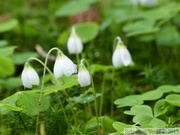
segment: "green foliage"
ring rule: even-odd
[[[55,14],[57,15],[55,16],[66,16],[75,15],[84,11],[88,9],[89,9],[90,5],[96,2],[96,0],[88,0],[84,1],[78,0],[76,1],[69,1],[64,4],[57,10]],[[69,10],[70,9],[72,10]]]
[[[0,77],[5,77],[9,76],[13,74],[15,69],[14,65],[12,61],[8,56],[12,54],[14,51],[16,47],[12,46],[13,47],[6,47],[0,48],[0,61],[1,65],[0,66]]]
[[[79,103],[84,104],[94,101],[94,96],[93,98],[92,91],[91,93],[88,89],[86,92],[82,94],[77,97],[74,97],[70,99],[73,101]],[[100,93],[96,93],[96,98],[97,98],[102,95]]]
[[[141,94],[142,95],[137,95],[133,98],[136,102],[136,99],[140,99],[143,101],[147,100],[150,101],[156,101],[153,109],[152,105],[145,105],[147,104],[142,105],[136,104],[132,104],[130,111],[124,111],[124,113],[128,115],[132,115],[133,117],[132,121],[137,124],[140,124],[140,126],[146,127],[146,125],[151,126],[155,128],[166,128],[169,123],[167,121],[166,117],[169,117],[169,115],[170,114],[174,113],[173,109],[173,106],[175,106],[179,107],[179,94],[170,94],[164,97],[166,98],[162,99],[159,98],[162,98],[163,94],[174,92],[175,92],[179,93],[180,91],[179,86],[174,86],[166,85],[160,87],[155,90]],[[115,102],[116,105],[118,105],[118,107],[121,107],[130,106],[125,103],[129,101],[127,101],[123,102],[123,99],[117,99]],[[117,132],[121,132],[122,133],[126,127],[122,128],[122,126],[118,125],[119,126],[114,126]],[[174,116],[170,116],[171,117],[177,117],[180,115],[177,113],[175,113]],[[132,95],[124,98],[132,97]],[[126,126],[126,124],[123,123],[121,124]],[[169,124],[171,124],[170,127],[172,127],[172,123]]]
[[[14,19],[11,19],[6,21],[2,23],[0,23],[0,33],[6,32],[11,30],[17,27],[19,22],[18,21],[15,17]]]
[[[25,134],[34,134],[35,128],[43,127],[44,122],[46,134],[61,135],[88,135],[99,134],[122,135],[125,128],[165,128],[180,127],[179,121],[180,115],[180,84],[179,86],[180,74],[179,48],[180,42],[180,14],[179,0],[158,0],[157,6],[149,7],[138,5],[134,6],[129,0],[86,0],[36,1],[27,1],[15,0],[10,3],[7,1],[1,1],[0,18],[0,98],[1,125],[0,134],[12,134],[16,135]],[[57,80],[48,72],[42,81],[43,68],[38,64],[32,61],[33,66],[40,76],[41,85],[44,80],[44,84],[42,95],[42,104],[38,106],[40,97],[40,87],[36,86],[31,90],[23,90],[22,83],[20,78],[23,66],[29,57],[38,57],[41,59],[47,51],[58,44],[61,50],[76,63],[76,57],[73,55],[68,55],[66,47],[68,39],[70,35],[72,26],[76,27],[76,31],[83,43],[83,51],[79,58],[86,58],[89,62],[88,68],[93,79],[93,84],[96,90],[96,94],[91,86],[83,88],[79,87],[77,74],[67,77],[63,76]],[[131,67],[122,67],[114,69],[112,65],[113,41],[116,36],[120,36],[125,45],[130,52],[135,65]],[[53,52],[47,65],[52,72],[53,67],[55,52]],[[99,126],[98,132],[97,130],[98,126],[96,117],[96,113],[94,101],[97,100],[98,110]],[[39,44],[42,48],[41,52],[35,52],[35,44]],[[39,123],[35,122],[39,114]]]

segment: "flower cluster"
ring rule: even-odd
[[[56,49],[57,51],[57,56],[54,64],[53,73],[55,78],[57,79],[64,75],[67,77],[71,76],[72,74],[77,73],[77,67],[61,50],[57,48],[52,48],[54,49],[51,49],[48,54],[52,51],[51,50]],[[112,57],[112,62],[114,67],[125,66],[132,65],[133,63],[130,53],[124,45],[120,37],[117,37],[118,42],[117,43],[114,51]],[[30,66],[28,62],[26,62],[21,77],[22,82],[24,87],[27,88],[32,88],[33,85],[39,85],[40,80],[38,75],[36,71]],[[72,32],[69,39],[68,40],[68,47],[69,53],[74,53],[78,54],[82,52],[82,43],[75,31],[75,29],[73,26],[72,31]],[[87,86],[91,84],[91,77],[89,72],[83,62],[87,62],[86,63],[88,66],[87,61],[83,60],[81,60],[79,67],[78,77],[78,81],[81,87],[83,87]],[[43,65],[46,67],[46,64]]]

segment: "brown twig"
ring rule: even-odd
[[[47,54],[47,52],[40,46],[42,45],[37,44],[35,47],[36,51],[44,58],[46,58]],[[56,57],[52,55],[49,55],[48,58],[49,60],[54,61],[55,61]]]

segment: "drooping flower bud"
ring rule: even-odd
[[[118,36],[117,40],[118,38],[118,41],[115,49],[113,53],[112,60],[113,65],[114,67],[125,66],[132,65],[133,63],[131,56],[129,52],[125,46],[120,38]]]
[[[80,54],[82,52],[83,48],[83,44],[80,38],[77,34],[75,30],[75,27],[72,27],[71,34],[68,40],[67,45],[68,50],[70,54]]]
[[[153,7],[157,5],[157,0],[131,0],[131,3],[135,6],[140,5],[144,7]]]
[[[81,62],[79,68],[78,77],[78,81],[81,87],[87,86],[90,85],[91,81],[90,73],[89,72],[83,63],[84,62]]]
[[[67,77],[71,75],[72,75],[72,74],[77,72],[77,68],[75,64],[65,55],[64,56],[63,52],[58,52],[57,55],[54,66],[53,73],[54,71],[54,76],[57,78],[61,77],[63,74]]]
[[[27,88],[32,88],[32,85],[39,85],[40,80],[38,75],[36,71],[35,72],[34,68],[31,67],[28,62],[26,62],[23,70],[21,75],[21,79],[24,87]]]

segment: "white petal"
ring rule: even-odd
[[[125,66],[127,66],[133,64],[133,62],[130,54],[128,50],[126,49],[128,48],[122,48],[121,53],[121,58],[124,65]]]
[[[28,76],[27,70],[25,67],[22,72],[21,77],[22,83],[25,88],[32,88],[32,85],[30,80]]]
[[[77,72],[77,69],[75,64],[66,56],[64,56],[63,59],[63,71],[64,75],[68,77],[68,76],[72,75],[72,74]]]
[[[120,48],[119,48],[115,49],[115,50],[112,57],[112,62],[114,67],[118,67],[123,65],[123,63],[121,57],[121,52]]]
[[[54,65],[53,72],[55,77],[58,78],[62,76],[63,72],[62,66],[63,64],[61,60],[61,58],[57,57],[57,58]]]
[[[89,72],[87,71],[89,70],[84,69],[82,71],[81,69],[78,73],[78,81],[81,86],[82,87],[90,85],[91,81]]]
[[[28,67],[27,73],[30,81],[32,85],[39,85],[40,80],[38,75],[36,71],[31,67]]]

